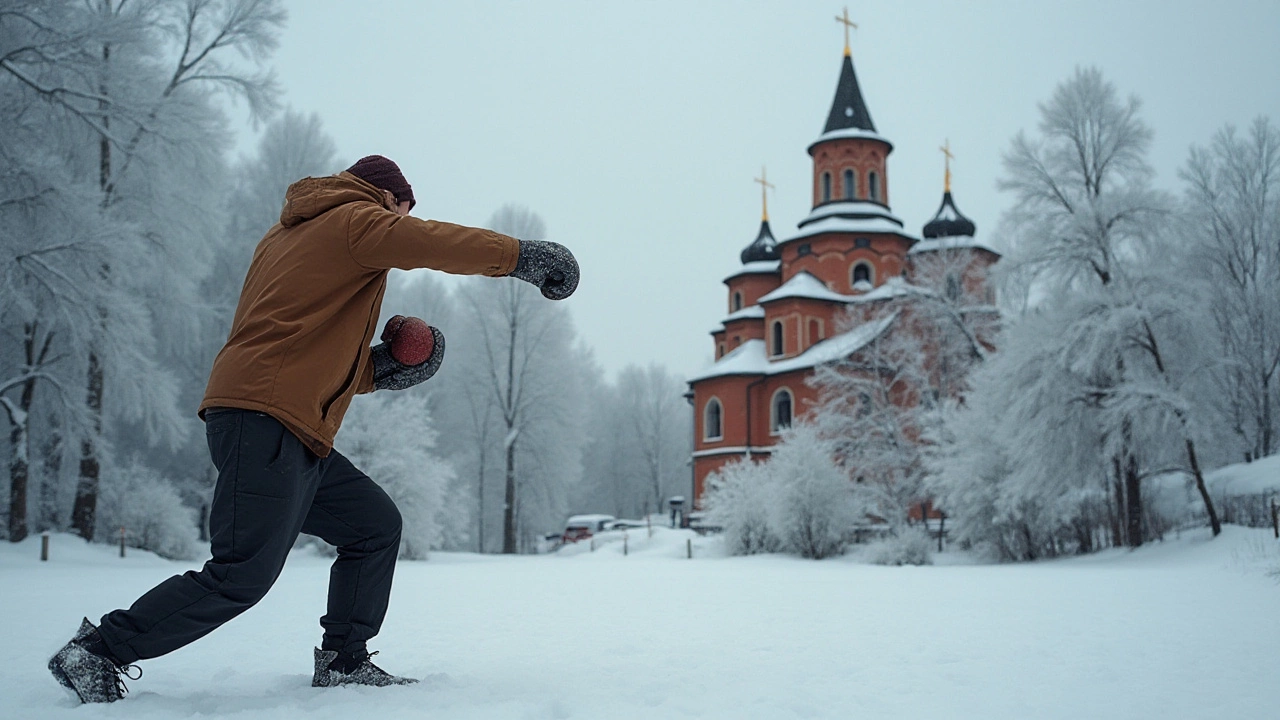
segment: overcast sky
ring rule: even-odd
[[[579,290],[568,302],[579,331],[610,375],[630,363],[659,362],[685,377],[712,361],[711,331],[728,312],[723,278],[739,267],[738,252],[754,238],[760,219],[760,187],[752,182],[764,164],[774,185],[768,205],[775,235],[785,240],[811,207],[811,163],[805,148],[820,134],[833,98],[844,45],[837,2],[699,0],[694,2],[438,2],[423,0],[294,0],[275,66],[291,108],[319,114],[346,161],[377,152],[397,160],[415,190],[417,216],[481,226],[506,201],[524,204],[545,218],[550,237],[574,251],[584,273]],[[1018,129],[1035,130],[1038,104],[1079,65],[1095,65],[1123,92],[1144,100],[1142,116],[1155,130],[1152,159],[1160,186],[1180,191],[1176,174],[1192,144],[1205,144],[1224,123],[1244,125],[1260,114],[1280,123],[1280,1],[1223,2],[897,2],[852,3],[854,66],[875,125],[895,146],[888,165],[890,204],[913,235],[932,216],[942,196],[942,143],[949,138],[955,156],[953,190],[959,208],[976,222],[980,235],[999,244],[995,229],[1010,199],[996,190],[1001,155]]]

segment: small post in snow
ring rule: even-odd
[[[46,530],[41,533],[41,561],[48,561],[49,554],[50,533]]]
[[[648,532],[648,537],[652,538],[653,534],[652,519],[652,514],[646,514],[646,521]]]
[[[691,538],[687,538],[686,542],[687,546],[687,558],[691,560],[693,556],[692,551],[692,543]]]
[[[125,542],[126,532],[125,528],[122,526],[120,529],[120,557],[123,558],[126,556]]]
[[[592,553],[596,549],[594,537],[593,535],[590,540],[590,550]]]
[[[1271,499],[1271,515],[1273,523],[1273,533],[1276,539],[1280,539],[1280,505],[1277,504],[1277,499],[1273,496]]]
[[[623,535],[624,543],[624,557],[628,556],[628,534],[624,532],[624,537]]]

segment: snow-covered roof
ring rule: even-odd
[[[849,297],[849,302],[862,303],[881,301],[911,295],[933,294],[928,289],[910,284],[901,278],[896,276],[889,278],[881,285],[865,293]]]
[[[905,232],[899,224],[884,218],[853,219],[840,217],[828,217],[814,221],[801,228],[798,233],[784,240],[779,244],[784,244],[807,237],[830,232],[857,233],[879,233],[894,234],[914,241],[918,239]]]
[[[1274,455],[1248,463],[1233,464],[1211,472],[1205,475],[1206,486],[1214,497],[1226,497],[1276,493],[1280,495],[1280,455]]]
[[[733,273],[725,278],[724,283],[736,277],[749,274],[777,274],[780,270],[781,263],[780,260],[771,260],[769,261],[755,261],[746,263]]]
[[[811,152],[814,146],[827,141],[841,139],[868,139],[880,141],[888,145],[892,148],[892,143],[886,138],[873,130],[867,130],[855,127],[836,129],[825,132],[809,145],[808,150]]]
[[[764,309],[758,305],[751,305],[732,313],[724,319],[725,323],[737,320],[744,319],[763,319],[765,315]]]
[[[958,236],[923,239],[909,249],[909,254],[916,254],[947,249],[982,249],[997,255],[1003,254],[986,242],[972,237]]]
[[[843,359],[856,352],[883,333],[899,317],[896,312],[882,319],[866,323],[844,333],[826,339],[812,346],[802,354],[782,360],[770,361],[766,354],[766,343],[762,340],[756,339],[748,340],[721,358],[706,370],[689,378],[688,382],[695,382],[715,377],[738,375],[776,375],[815,367],[819,365]]]
[[[760,298],[758,302],[762,304],[787,298],[803,298],[841,302],[849,302],[854,296],[848,296],[832,291],[817,277],[806,271],[802,271],[794,276],[781,286]]]
[[[902,221],[883,205],[867,201],[839,201],[820,205],[812,209],[810,213],[797,226],[802,228],[809,224],[827,217],[844,216],[853,219],[884,218],[896,224],[900,229],[903,225]]]

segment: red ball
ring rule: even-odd
[[[431,355],[434,349],[434,336],[430,326],[421,319],[414,317],[402,318],[394,330],[388,322],[388,329],[392,335],[390,342],[390,354],[397,361],[405,365],[418,365],[426,361]]]

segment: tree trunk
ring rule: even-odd
[[[87,405],[94,420],[88,436],[82,441],[79,474],[72,516],[72,527],[75,532],[87,541],[93,541],[96,518],[96,504],[99,484],[100,466],[95,447],[95,439],[101,435],[101,418],[103,383],[103,372],[96,353],[91,353],[89,359],[89,381]]]
[[[1209,518],[1213,536],[1218,536],[1221,532],[1221,525],[1211,498],[1208,492],[1198,460],[1193,441],[1189,438],[1185,441],[1189,461],[1195,478],[1197,489],[1203,501]]]
[[[9,516],[8,521],[8,537],[11,542],[19,542],[28,536],[27,516],[27,494],[29,474],[28,449],[28,427],[25,412],[17,416],[11,412],[10,417],[11,426],[10,439],[11,443]],[[28,380],[25,384],[29,385],[32,381]],[[24,396],[28,394],[24,388]]]
[[[96,509],[100,472],[97,444],[101,434],[101,419],[104,382],[104,372],[96,349],[90,348],[86,404],[93,421],[88,436],[82,440],[80,466],[72,517],[72,526],[75,532],[88,541],[93,541],[96,519]],[[106,134],[99,136],[99,184],[103,192],[102,211],[104,215],[108,210],[112,168],[111,143]],[[103,70],[100,82],[100,94],[104,99],[99,101],[103,128],[110,128],[110,108],[107,101],[110,91],[106,81],[110,56],[110,45],[103,45]],[[106,332],[107,311],[105,307],[98,307],[100,331]],[[109,268],[104,264],[102,271],[104,278],[109,275]],[[111,10],[109,2],[105,9]]]
[[[1141,478],[1138,471],[1137,459],[1130,453],[1125,460],[1125,475],[1126,527],[1127,543],[1129,547],[1136,548],[1143,544],[1144,539],[1142,517]]]
[[[38,523],[40,531],[54,531],[62,528],[59,518],[59,490],[63,457],[62,433],[60,425],[55,415],[50,422],[49,437],[41,449],[43,468],[40,495],[40,515]]]
[[[514,554],[518,552],[516,538],[515,508],[516,490],[514,466],[515,450],[515,442],[508,442],[506,449],[506,474],[504,518],[504,529],[503,554]]]

